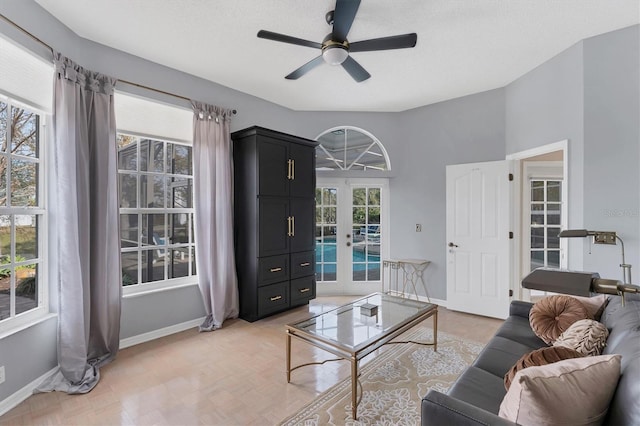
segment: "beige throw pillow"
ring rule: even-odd
[[[499,416],[524,426],[555,425],[600,425],[604,418],[619,379],[621,354],[567,359],[543,366],[525,368],[517,373],[500,407]]]
[[[606,295],[600,294],[601,295],[590,297],[571,296],[580,301],[584,305],[588,312],[591,318],[599,321],[608,301]]]
[[[584,319],[586,320],[580,320],[574,323],[556,339],[553,345],[567,347],[575,350],[584,356],[591,356],[600,355],[606,344],[608,336],[608,330],[604,325],[594,320]]]

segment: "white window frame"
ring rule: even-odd
[[[0,337],[38,322],[49,314],[48,239],[48,219],[46,182],[45,177],[48,173],[46,162],[48,131],[47,124],[51,119],[50,114],[38,107],[16,99],[0,91],[0,101],[7,103],[9,107],[8,113],[10,116],[11,106],[27,109],[39,115],[39,153],[36,161],[39,165],[38,188],[38,207],[14,207],[0,206],[0,215],[38,215],[42,218],[38,226],[38,258],[33,260],[27,260],[13,265],[30,264],[38,264],[38,285],[37,308],[15,315],[15,294],[11,301],[10,317],[0,321]],[[11,246],[14,247],[15,232],[11,232]],[[11,257],[15,259],[15,254],[12,249]],[[7,140],[8,147],[11,140]],[[35,160],[29,156],[30,161]],[[14,157],[20,158],[20,154]],[[10,183],[10,175],[7,179]],[[12,223],[12,228],[16,225]]]
[[[191,275],[193,265],[195,261],[195,235],[193,235],[194,226],[191,222],[188,227],[190,243],[186,246],[194,248],[190,251],[194,257],[189,264],[189,276],[146,282],[141,282],[142,271],[138,267],[138,283],[122,287],[124,296],[132,296],[188,286],[198,285],[198,275]],[[137,176],[159,174],[152,172],[143,172],[139,171],[140,151],[139,139],[150,139],[165,142],[163,152],[166,157],[166,143],[192,147],[192,143],[188,141],[167,138],[135,132],[117,130],[116,133],[135,137],[139,140],[136,144],[136,155],[138,167],[137,171],[123,170],[124,172]],[[168,186],[165,186],[164,208],[127,208],[119,207],[119,214],[163,214],[167,215],[185,213],[194,220],[195,208],[167,208],[166,203],[169,199]],[[140,253],[149,249],[144,249],[139,245],[131,248],[120,248],[120,253],[139,253],[138,263],[140,267]],[[160,248],[165,251],[165,258],[171,248],[184,247],[184,244],[174,244],[168,243]],[[137,179],[136,193],[139,202],[139,191],[140,179]],[[191,178],[193,183],[194,175],[175,175]],[[165,261],[165,277],[169,265]],[[120,228],[117,233],[120,237]],[[167,175],[167,170],[162,174]],[[120,176],[120,168],[117,175]],[[168,227],[168,220],[166,226]]]

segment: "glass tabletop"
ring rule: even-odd
[[[347,304],[322,313],[305,320],[289,324],[288,327],[308,333],[322,339],[331,341],[350,349],[355,349],[388,334],[400,326],[401,326],[437,307],[433,304],[382,293],[375,293]]]

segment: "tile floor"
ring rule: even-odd
[[[193,329],[125,349],[119,352],[116,361],[101,370],[102,379],[93,391],[85,395],[68,395],[58,392],[32,396],[0,418],[0,425],[267,425],[276,424],[312,400],[320,393],[349,375],[349,363],[335,362],[298,369],[292,373],[292,383],[286,384],[284,324],[303,318],[311,310],[331,308],[349,301],[351,297],[321,297],[302,307],[252,323],[241,320],[228,320],[222,329],[209,333],[199,333]],[[459,313],[439,308],[438,330],[482,343],[486,343],[502,322],[498,320]],[[293,364],[334,358],[331,354],[294,340],[292,350]],[[432,321],[427,319],[418,327],[431,327]],[[375,356],[374,352],[363,360],[363,364]]]

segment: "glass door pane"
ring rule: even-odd
[[[337,217],[337,200],[338,188],[332,187],[317,187],[316,192],[316,277],[317,282],[335,282],[337,279]]]

